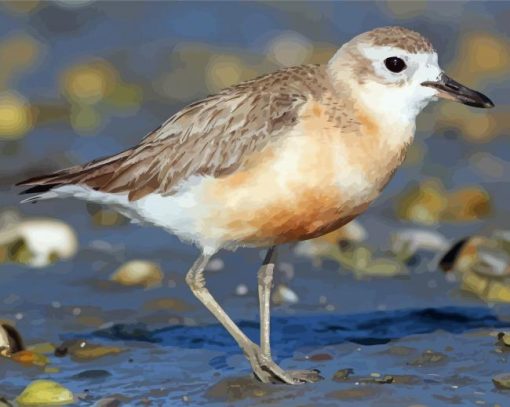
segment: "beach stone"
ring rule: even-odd
[[[2,229],[3,233],[0,241],[0,245],[4,246],[7,250],[7,256],[10,261],[38,268],[47,266],[59,260],[71,258],[76,254],[78,247],[78,242],[76,234],[72,228],[64,222],[55,219],[43,218],[38,219],[33,219],[23,220],[15,224],[11,224],[7,230]]]
[[[392,382],[393,384],[410,385],[416,385],[421,383],[421,379],[417,376],[411,375],[392,375],[393,380]]]
[[[317,354],[310,355],[308,358],[308,360],[313,361],[325,361],[332,360],[333,358],[333,356],[328,353],[315,353]]]
[[[60,357],[68,355],[75,360],[82,361],[92,360],[106,356],[119,354],[125,351],[125,349],[120,347],[97,345],[84,340],[70,340],[64,342],[55,349],[55,355]]]
[[[501,374],[495,375],[492,379],[493,382],[496,388],[501,389],[507,390],[510,389],[510,373],[503,373]]]
[[[247,294],[248,292],[248,287],[244,284],[240,284],[236,287],[235,292],[235,294],[239,296],[243,296]]]
[[[499,345],[501,345],[501,348],[506,351],[510,351],[510,334],[509,334],[505,332],[499,332],[497,335],[498,342],[496,343]]]
[[[48,364],[48,358],[41,354],[31,351],[27,350],[23,350],[16,353],[12,354],[11,359],[19,363],[27,365],[33,365],[42,367]]]
[[[430,350],[426,350],[428,351],[423,352],[421,356],[407,363],[412,366],[424,366],[433,365],[444,362],[448,359],[448,356],[442,353],[438,352],[434,352]]]
[[[66,405],[74,403],[73,393],[69,390],[58,383],[50,380],[36,380],[28,385],[16,399],[19,405],[24,406],[53,406]]]
[[[114,272],[110,279],[115,282],[125,286],[141,286],[147,288],[158,286],[162,283],[164,276],[159,266],[153,262],[141,260],[133,260],[124,264]]]
[[[354,370],[351,368],[347,368],[345,369],[341,369],[336,371],[332,378],[335,381],[347,381],[350,376],[354,374]]]
[[[281,386],[268,386],[250,377],[230,377],[222,380],[210,387],[206,392],[206,397],[212,399],[224,401],[231,403],[251,398],[257,398],[262,397],[270,393],[273,394],[281,389]]]
[[[386,384],[390,384],[394,382],[394,380],[393,376],[387,375],[380,377],[370,377],[358,379],[360,383],[369,383]]]
[[[55,350],[55,345],[51,343],[47,342],[42,342],[44,343],[39,343],[28,346],[28,350],[38,353],[43,354],[53,354]]]
[[[285,304],[295,304],[299,302],[299,298],[295,292],[286,285],[280,284],[275,288],[273,293],[272,298],[273,303],[278,305]]]

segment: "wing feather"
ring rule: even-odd
[[[171,117],[160,127],[145,137],[139,145],[117,155],[41,177],[26,180],[20,185],[48,185],[50,189],[57,185],[74,184],[83,184],[100,191],[115,193],[128,193],[129,200],[135,200],[153,192],[167,195],[172,194],[179,183],[193,175],[207,175],[218,177],[231,173],[241,167],[248,156],[258,151],[296,125],[300,109],[310,97],[317,97],[309,83],[311,75],[317,80],[317,75],[323,75],[322,66],[311,65],[285,69],[238,85],[189,105]]]

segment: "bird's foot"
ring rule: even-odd
[[[253,347],[245,354],[249,360],[256,378],[264,383],[282,383],[291,385],[316,382],[323,379],[319,371],[315,369],[311,370],[284,370],[279,366],[269,357],[262,354],[261,350],[257,345],[253,345]]]

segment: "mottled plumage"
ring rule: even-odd
[[[324,66],[310,65],[289,68],[245,82],[187,106],[169,119],[161,126],[148,135],[139,145],[114,156],[92,162],[83,166],[78,166],[47,176],[33,178],[23,182],[22,185],[47,185],[52,187],[69,184],[82,184],[99,191],[115,193],[128,192],[130,200],[136,200],[152,192],[170,195],[179,182],[193,175],[225,176],[240,168],[251,154],[260,150],[296,125],[299,109],[308,100],[321,98],[321,94],[329,87]],[[40,192],[37,188],[26,192]]]

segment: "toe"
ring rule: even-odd
[[[314,383],[324,379],[324,377],[320,375],[320,371],[316,369],[312,370],[299,370],[287,371],[287,374],[291,376],[296,382],[305,383]]]

